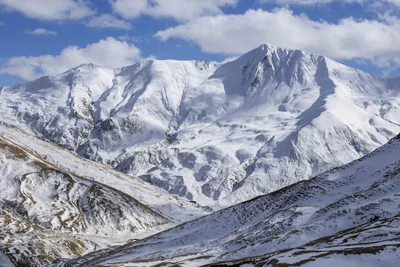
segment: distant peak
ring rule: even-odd
[[[269,44],[263,44],[261,45],[257,48],[254,50],[266,51],[271,50],[273,50],[277,49],[273,46]]]
[[[313,54],[306,51],[298,49],[287,48],[283,47],[279,47],[266,43],[265,43],[243,55],[249,54],[256,55],[264,55],[276,53],[281,54],[289,54],[287,53],[294,54],[292,53],[299,54]]]
[[[90,69],[95,70],[93,69],[101,68],[101,66],[96,65],[92,63],[83,63],[85,64],[81,64],[60,74],[61,75],[65,75],[78,72],[83,69]]]
[[[259,55],[265,55],[272,52],[277,50],[277,48],[276,47],[269,44],[263,44],[254,49],[249,51],[249,52],[244,54],[244,55],[248,54]]]
[[[92,63],[85,63],[83,64],[82,64],[78,66],[75,68],[74,69],[88,68],[92,68],[92,69],[101,67]]]

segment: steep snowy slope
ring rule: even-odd
[[[228,206],[278,189],[358,158],[387,142],[400,130],[399,101],[400,83],[396,79],[386,80],[340,64],[327,58],[296,50],[289,50],[263,45],[235,60],[221,65],[212,63],[192,61],[185,62],[148,60],[118,70],[109,70],[91,65],[84,65],[54,77],[45,77],[24,85],[1,88],[0,93],[0,114],[4,122],[18,121],[25,130],[75,151],[83,157],[110,165],[119,171],[138,176],[147,182],[204,205]]]
[[[116,237],[143,231],[169,223],[168,220],[133,198],[112,188],[80,178],[72,174],[64,172],[32,155],[7,139],[0,138],[0,170],[2,177],[0,184],[0,200],[1,226],[2,230],[0,245],[2,249],[20,264],[24,263],[28,264],[57,258],[63,255],[72,256],[77,256],[88,250],[85,243],[77,238],[74,242],[68,239],[64,242],[60,242],[61,233],[72,234],[81,234]],[[56,236],[48,240],[40,241],[44,237],[32,239],[32,236],[40,236],[48,234]],[[89,245],[93,251],[94,243],[90,241]],[[68,254],[59,254],[64,249]],[[45,246],[49,243],[53,243],[51,247]]]
[[[160,189],[142,181],[141,179],[123,174],[105,165],[99,164],[81,157],[74,153],[52,143],[34,137],[23,131],[14,125],[2,122],[0,125],[0,135],[8,139],[41,158],[47,162],[67,172],[78,174],[83,178],[107,185],[123,193],[133,197],[170,220],[175,223],[187,221],[203,215],[211,210],[207,207],[202,207],[185,199],[170,194],[164,190]]]
[[[277,191],[228,208],[139,241],[108,251],[99,251],[77,259],[55,265],[58,266],[119,266],[196,266],[218,263],[219,266],[294,266],[398,266],[400,242],[400,134],[378,150],[361,159],[329,171],[309,180],[300,182]]]
[[[115,172],[104,166],[82,159],[61,148],[37,139],[16,128],[3,123],[0,128],[0,249],[14,262],[23,266],[43,266],[60,257],[77,257],[92,251],[125,243],[130,239],[140,238],[173,226],[176,222],[204,214],[205,211],[188,202],[179,199],[146,184],[136,178],[129,177],[130,184],[123,175],[115,176]],[[104,181],[104,176],[111,187],[96,181]],[[146,205],[133,198],[137,196],[145,201]],[[69,165],[66,169],[61,168],[63,164]]]

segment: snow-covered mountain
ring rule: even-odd
[[[94,250],[96,243],[88,242],[88,238],[83,237],[74,237],[73,234],[82,234],[104,236],[133,233],[169,223],[168,220],[131,197],[106,186],[86,180],[64,172],[32,155],[17,145],[6,139],[0,137],[0,170],[2,177],[0,184],[0,218],[1,236],[0,246],[2,250],[12,257],[15,263],[30,265],[48,263],[60,257],[75,257]]]
[[[294,184],[272,193],[233,206],[136,242],[106,251],[99,251],[74,260],[60,262],[54,266],[74,267],[107,266],[207,266],[216,266],[348,266],[398,266],[400,258],[399,250],[400,244],[400,134],[382,147],[363,158],[344,166],[333,169],[314,178]]]
[[[223,64],[194,61],[146,60],[125,68],[113,70],[91,65],[83,65],[54,77],[44,77],[29,83],[12,87],[3,87],[0,91],[0,115],[3,121],[16,123],[25,130],[75,151],[85,158],[110,165],[123,173],[138,176],[145,181],[203,205],[228,206],[278,189],[358,158],[381,146],[400,131],[399,101],[400,83],[396,80],[383,79],[343,65],[324,57],[297,50],[289,50],[263,45],[233,61]]]
[[[0,259],[0,266],[4,266],[3,258],[7,257],[18,266],[44,266],[60,258],[74,258],[95,250],[123,244],[132,239],[142,238],[173,226],[180,222],[196,218],[206,213],[202,208],[145,183],[139,179],[120,174],[108,167],[88,161],[62,148],[29,135],[17,128],[0,122],[0,252],[4,253]]]
[[[398,185],[400,137],[395,138],[386,145],[363,159],[325,173],[328,169],[358,159],[384,144],[400,131],[399,101],[400,79],[384,79],[345,66],[327,58],[301,51],[282,49],[264,45],[232,61],[224,64],[197,61],[147,60],[119,69],[109,69],[93,65],[83,65],[53,77],[44,77],[26,84],[0,88],[0,262],[6,262],[6,257],[21,265],[42,266],[55,259],[79,257],[72,261],[59,264],[69,266],[137,266],[173,263],[195,266],[219,262],[223,265],[251,263],[281,266],[331,258],[343,261],[342,255],[353,254],[351,260],[358,261],[357,254],[373,253],[387,257],[387,265],[398,260],[393,252],[399,245],[398,223],[399,191]],[[243,201],[247,201],[199,219],[212,211]],[[146,237],[184,222],[189,222],[154,236]],[[127,245],[112,249],[109,245],[120,245],[128,241]],[[101,249],[84,257],[79,256]],[[312,180],[302,181],[316,175]]]

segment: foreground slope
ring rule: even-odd
[[[167,219],[152,210],[133,198],[114,189],[82,178],[70,173],[65,172],[30,154],[22,148],[8,140],[0,137],[0,170],[2,177],[0,184],[0,214],[1,237],[0,248],[18,264],[25,264],[29,266],[46,263],[62,256],[77,256],[104,246],[89,241],[91,236],[108,237],[112,239],[118,236],[140,232],[169,223]],[[74,234],[82,234],[82,237],[74,237]]]
[[[5,123],[0,121],[0,135],[38,156],[47,162],[67,172],[78,174],[81,177],[106,185],[133,197],[175,223],[183,222],[200,216],[212,210],[207,207],[202,207],[197,204],[182,198],[172,195],[165,191],[149,184],[136,177],[123,174],[105,165],[96,163],[81,157],[75,153],[47,141],[39,139],[22,130],[14,124]]]
[[[228,208],[139,241],[108,251],[99,251],[78,259],[58,264],[57,266],[140,266],[169,265],[196,266],[218,262],[219,266],[235,265],[252,266],[328,266],[335,264],[342,266],[375,266],[379,263],[385,266],[397,266],[399,259],[400,237],[400,134],[378,150],[361,159],[329,171],[309,180],[300,182],[277,191]]]
[[[197,61],[145,60],[128,67],[112,70],[92,65],[83,65],[54,77],[44,77],[29,83],[12,87],[5,87],[0,90],[0,114],[4,121],[17,121],[25,130],[75,151],[83,157],[110,165],[119,171],[138,176],[147,182],[204,205],[231,205],[273,191],[363,156],[385,143],[400,130],[399,102],[400,82],[373,76],[359,70],[347,67],[325,57],[297,50],[290,50],[264,45],[226,64],[217,64]]]
[[[12,126],[1,123],[0,130],[0,250],[15,263],[19,266],[44,266],[59,258],[73,258],[95,250],[125,243],[130,239],[134,240],[173,226],[187,217],[192,218],[205,213],[201,208],[148,185],[137,178],[116,176],[116,172],[104,166],[83,159],[61,148],[37,139]],[[135,196],[145,201],[140,202]],[[102,184],[105,180],[109,185]]]

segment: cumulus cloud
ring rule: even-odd
[[[15,75],[27,80],[32,80],[44,75],[53,75],[61,73],[69,69],[85,63],[92,63],[106,67],[115,68],[131,64],[134,61],[140,59],[140,51],[136,46],[115,39],[111,37],[107,38],[96,43],[90,44],[83,48],[75,46],[70,46],[62,50],[60,54],[55,56],[51,55],[47,55],[27,57],[23,56],[10,58],[0,69],[0,73],[3,74]]]
[[[94,14],[94,11],[87,6],[85,1],[81,0],[0,0],[0,6],[9,11],[14,11],[22,13],[25,16],[36,19],[45,20],[75,20],[83,18]]]
[[[328,4],[334,2],[353,3],[359,3],[367,1],[370,1],[368,0],[259,0],[259,2],[264,3],[273,3],[281,5],[310,5],[321,4],[319,5]],[[386,0],[382,0],[384,1]]]
[[[237,4],[238,0],[161,0],[109,0],[115,12],[128,19],[136,18],[142,15],[146,15],[158,18],[160,17],[171,18],[181,21],[189,20],[199,16],[217,14],[222,13],[221,9],[222,7],[233,6]]]
[[[36,35],[54,36],[58,34],[54,31],[49,30],[42,28],[38,28],[34,30],[27,30],[26,32],[27,34]]]
[[[102,14],[102,15],[95,17],[93,17],[87,22],[85,24],[86,27],[95,28],[112,28],[128,30],[132,28],[132,25],[128,22],[119,19],[111,15],[107,14]]]
[[[315,5],[317,4],[322,5],[331,3],[336,2],[341,2],[347,4],[351,3],[368,4],[374,4],[377,2],[389,4],[399,5],[400,7],[400,0],[381,0],[377,1],[373,0],[259,0],[259,2],[264,3],[273,3],[281,5]]]
[[[392,18],[392,21],[357,20],[350,18],[343,19],[337,23],[329,23],[325,21],[314,21],[303,15],[297,15],[284,7],[270,12],[261,10],[248,10],[245,14],[235,15],[220,15],[212,17],[203,17],[159,32],[155,35],[165,41],[172,38],[179,38],[194,42],[200,46],[203,51],[213,53],[241,54],[264,43],[268,43],[285,48],[300,49],[338,59],[348,59],[361,58],[383,62],[395,61],[400,62],[400,20]]]

